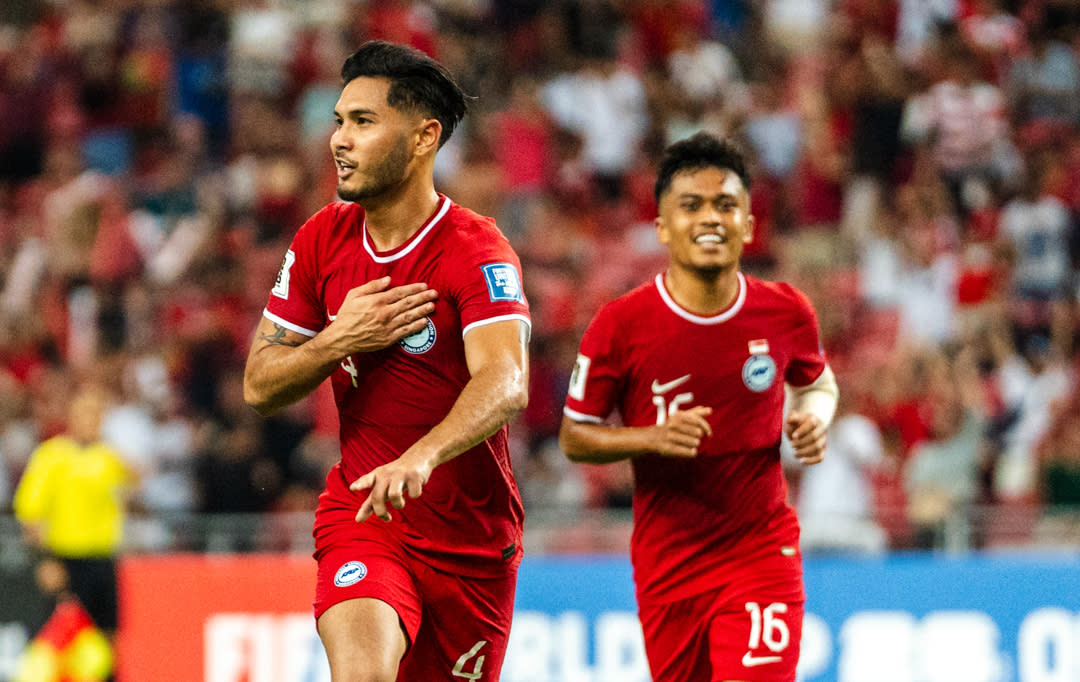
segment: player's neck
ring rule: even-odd
[[[698,272],[670,266],[664,276],[664,282],[669,294],[679,306],[691,313],[704,316],[709,316],[721,313],[733,304],[739,292],[738,268],[725,269],[711,276]]]
[[[426,186],[411,187],[406,186],[400,191],[363,202],[366,229],[376,249],[382,251],[394,249],[408,241],[427,221],[435,211],[440,199],[432,184]]]

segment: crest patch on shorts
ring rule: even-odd
[[[337,571],[334,577],[334,584],[339,587],[346,587],[355,584],[367,576],[367,568],[365,564],[359,561],[349,561],[341,566]]]

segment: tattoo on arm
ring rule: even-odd
[[[301,345],[303,341],[291,341],[285,339],[286,329],[275,322],[273,326],[274,329],[272,333],[261,333],[258,339],[273,345],[280,345],[294,347]]]

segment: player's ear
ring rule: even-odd
[[[654,224],[657,231],[657,235],[659,243],[664,244],[668,243],[670,235],[662,216],[657,216],[654,220]]]
[[[755,220],[753,215],[748,215],[745,225],[745,229],[743,237],[743,243],[749,244],[753,241],[755,224]]]
[[[438,119],[432,118],[427,118],[422,120],[415,139],[415,151],[418,156],[430,154],[434,154],[438,149],[442,131],[442,126]]]

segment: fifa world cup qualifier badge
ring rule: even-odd
[[[777,372],[776,364],[769,354],[769,345],[767,339],[758,339],[748,342],[748,349],[750,356],[743,365],[742,376],[744,383],[751,391],[762,392],[768,389],[774,382]]]
[[[520,277],[515,266],[509,263],[493,263],[482,266],[482,270],[488,289],[490,302],[505,301],[524,302]]]
[[[295,254],[291,249],[286,251],[273,288],[271,289],[271,293],[276,297],[287,300],[289,295],[290,275],[291,268],[295,262]]]

